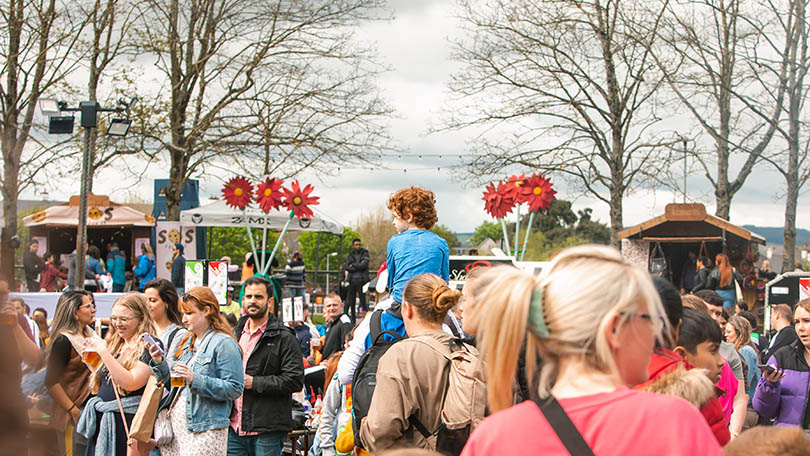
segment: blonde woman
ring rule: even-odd
[[[145,343],[139,335],[147,332],[159,343],[155,327],[144,297],[138,293],[128,293],[117,299],[113,305],[110,318],[111,328],[105,341],[98,339],[90,339],[86,342],[87,348],[97,351],[103,365],[90,377],[91,392],[97,395],[88,400],[78,424],[79,432],[88,439],[87,455],[105,456],[110,455],[125,456],[127,452],[127,437],[114,390],[116,388],[120,396],[128,427],[139,405],[144,388],[152,372],[149,365],[151,358]]]
[[[183,323],[188,329],[186,336],[180,341],[178,350],[165,357],[156,352],[152,353],[155,365],[154,372],[157,378],[167,384],[171,372],[166,358],[173,358],[173,377],[183,377],[185,385],[169,409],[169,416],[174,434],[172,441],[167,445],[159,447],[162,456],[225,456],[228,449],[228,430],[233,401],[242,395],[244,388],[244,375],[241,350],[228,324],[220,313],[217,298],[209,288],[200,286],[191,289],[181,297],[180,308],[183,314]]]
[[[626,262],[618,251],[604,246],[581,246],[563,250],[537,277],[511,268],[493,268],[481,277],[491,283],[466,313],[477,329],[478,345],[486,363],[488,403],[492,414],[475,429],[462,454],[466,456],[496,454],[565,454],[566,448],[576,448],[573,454],[625,455],[629,454],[722,455],[722,451],[707,424],[697,409],[682,399],[631,390],[627,387],[647,380],[648,362],[656,341],[666,324],[661,303],[648,273]],[[511,407],[514,374],[524,339],[525,343],[527,372],[536,398]],[[537,355],[543,359],[539,374],[535,376]]]

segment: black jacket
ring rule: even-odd
[[[348,271],[348,280],[351,282],[369,282],[369,274],[368,270],[369,266],[369,252],[365,249],[362,248],[358,250],[353,249],[346,258],[344,263],[346,271]]]
[[[185,288],[185,266],[186,260],[183,254],[179,255],[173,260],[171,270],[171,281],[173,285],[177,288]]]
[[[332,354],[343,350],[346,335],[350,333],[353,328],[350,317],[344,313],[336,319],[326,324],[325,339],[322,350],[323,360],[327,359]]]
[[[694,292],[701,290],[708,289],[709,285],[709,276],[711,273],[711,269],[707,268],[701,268],[696,274],[694,280],[694,285],[690,292]]]
[[[37,254],[30,251],[31,250],[26,250],[24,254],[23,261],[25,276],[25,280],[37,280],[37,276],[45,269],[45,262]],[[38,292],[39,289],[35,290],[28,290],[34,292]]]
[[[300,391],[304,383],[304,371],[301,351],[293,330],[281,324],[271,313],[265,331],[251,354],[245,353],[248,358],[245,373],[253,377],[253,389],[245,389],[243,396],[242,421],[240,427],[244,432],[288,432],[293,428],[291,407],[292,393]],[[234,330],[236,338],[240,339],[248,319],[245,315],[238,322]]]
[[[775,340],[772,346],[769,348],[767,343],[763,341],[761,360],[767,360],[782,347],[787,346],[798,340],[798,336],[793,326],[787,326],[775,335]]]

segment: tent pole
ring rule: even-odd
[[[531,211],[530,214],[528,224],[526,231],[523,247],[520,257],[520,261],[524,261],[531,230],[535,215],[535,211]]]
[[[504,239],[504,241],[507,253],[508,254],[511,252],[508,235],[507,233],[506,224],[503,217],[500,220],[501,222]]]

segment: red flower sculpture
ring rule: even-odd
[[[223,195],[227,205],[239,209],[244,209],[249,204],[252,199],[253,186],[248,180],[243,177],[234,177],[226,183],[222,190]]]
[[[498,219],[503,217],[510,213],[515,204],[515,200],[507,191],[507,187],[503,182],[499,182],[497,188],[495,187],[494,183],[488,184],[484,193],[483,199],[485,202],[485,210],[494,218]]]
[[[257,186],[256,197],[256,201],[262,210],[266,213],[273,209],[277,210],[282,206],[283,186],[283,182],[281,179],[273,178],[266,178],[266,180]]]
[[[290,189],[284,189],[284,198],[283,203],[286,208],[290,210],[299,218],[311,218],[315,215],[309,207],[311,205],[315,205],[319,204],[319,197],[309,196],[315,188],[311,185],[307,185],[302,190],[298,181],[293,181]]]
[[[517,204],[520,204],[526,202],[526,200],[521,198],[523,194],[521,190],[527,179],[524,173],[520,175],[513,175],[506,179],[505,190],[506,194],[512,198]]]
[[[529,211],[540,212],[544,211],[549,208],[551,201],[556,199],[555,195],[556,191],[553,189],[550,181],[541,175],[533,174],[525,183],[521,188],[521,194],[524,201],[530,204]]]

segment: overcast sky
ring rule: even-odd
[[[393,0],[394,17],[392,21],[365,25],[358,35],[358,39],[375,41],[381,60],[392,68],[378,83],[390,103],[396,110],[396,118],[392,120],[392,133],[397,144],[411,156],[422,154],[442,154],[442,158],[430,157],[400,162],[395,156],[385,162],[390,170],[343,170],[336,176],[319,183],[318,176],[301,176],[302,182],[313,182],[321,199],[320,211],[345,224],[351,224],[362,213],[384,205],[388,195],[399,188],[416,184],[432,189],[437,194],[439,222],[458,232],[470,232],[488,217],[480,200],[484,186],[466,183],[459,171],[447,167],[457,164],[459,154],[468,153],[466,138],[474,132],[425,135],[427,130],[438,122],[442,108],[447,102],[446,84],[456,64],[450,60],[449,36],[458,36],[458,28],[453,15],[453,2],[442,0]],[[781,176],[763,166],[751,176],[742,190],[733,200],[731,218],[732,223],[779,227],[783,224],[784,205],[781,196],[784,185]],[[666,204],[681,196],[662,191],[633,193],[624,200],[624,225],[630,226],[660,214]],[[125,199],[129,191],[148,201],[152,199],[152,183],[148,180],[129,188],[120,187],[120,173],[105,169],[97,179],[96,192],[110,194],[113,200]],[[590,198],[582,197],[552,175],[560,199],[575,199],[575,208],[591,207],[596,218],[608,223],[608,205]],[[701,174],[693,173],[688,182],[690,199],[706,204],[709,212],[714,213],[714,199],[707,181]],[[222,182],[211,178],[202,183],[201,199],[204,205],[208,196],[219,194]],[[68,184],[48,193],[51,199],[66,199],[80,190],[76,180],[74,190]],[[810,215],[802,211],[808,197],[804,194],[799,201],[798,227],[809,227]],[[149,169],[150,178],[169,177],[159,167]]]

